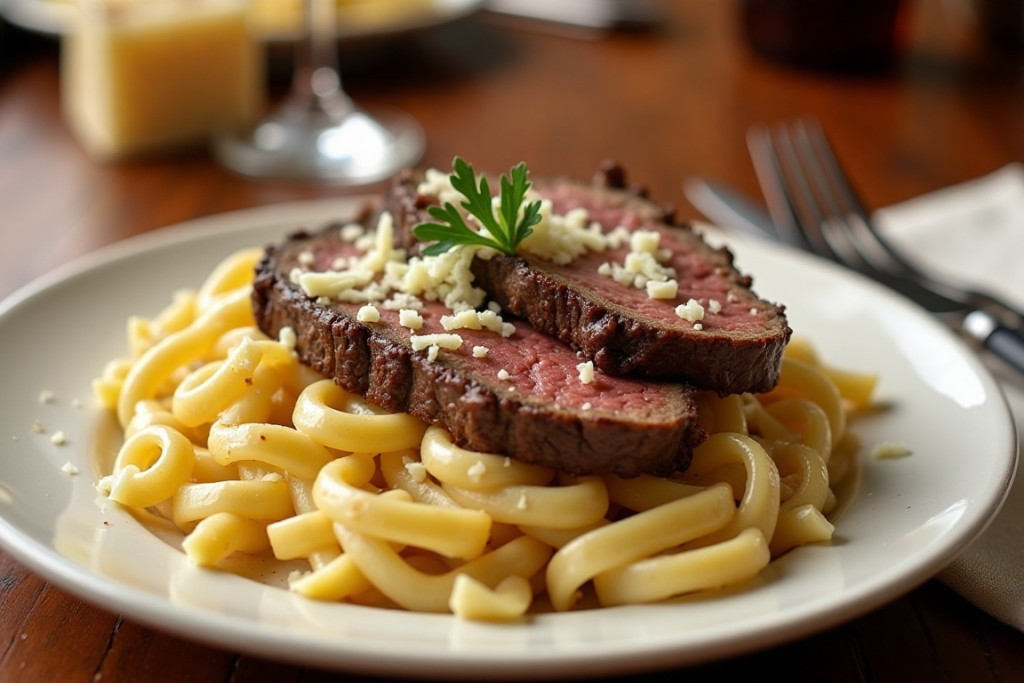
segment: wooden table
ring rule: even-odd
[[[349,92],[360,102],[396,104],[419,119],[429,137],[425,165],[447,168],[456,153],[487,169],[501,170],[525,159],[534,173],[588,177],[604,158],[619,159],[656,199],[675,203],[682,218],[698,217],[681,194],[681,181],[692,174],[719,179],[757,196],[759,188],[745,149],[744,132],[750,124],[812,113],[820,117],[870,206],[885,205],[990,172],[1009,162],[1024,159],[1024,95],[1020,56],[997,56],[976,50],[968,33],[939,11],[941,3],[912,4],[910,50],[894,73],[871,77],[841,76],[786,68],[757,58],[745,48],[738,31],[734,2],[674,1],[666,24],[654,32],[620,32],[597,39],[527,30],[484,15],[355,56],[343,79]],[[98,166],[85,156],[61,120],[57,44],[7,27],[0,34],[0,295],[5,295],[64,261],[128,236],[207,214],[284,201],[366,191],[238,178],[217,166],[202,151],[114,166]],[[689,680],[998,681],[1024,680],[1024,635],[986,615],[934,580],[886,606],[837,628],[764,652],[648,677],[652,681],[687,676]],[[166,635],[72,597],[0,554],[0,681],[281,681],[370,680],[256,659]]]

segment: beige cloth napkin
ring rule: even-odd
[[[923,266],[952,275],[997,294],[1009,303],[1024,311],[1024,165],[1012,164],[982,178],[926,195],[876,212],[876,219],[892,243]],[[1002,510],[983,535],[937,577],[975,604],[1003,622],[1024,630],[1024,474],[1016,479]],[[1024,443],[1024,377],[999,376],[1016,422],[1019,442]]]

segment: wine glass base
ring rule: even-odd
[[[285,103],[281,109],[244,134],[224,134],[213,139],[212,151],[218,161],[230,170],[248,177],[324,181],[344,185],[368,184],[385,179],[405,167],[413,165],[422,157],[425,147],[424,133],[415,119],[398,110],[390,108],[374,108],[370,111],[354,106],[342,116],[331,116],[303,101]]]

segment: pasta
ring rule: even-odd
[[[699,394],[700,421],[710,437],[696,449],[690,469],[671,478],[596,476],[573,478],[548,468],[457,447],[445,430],[403,414],[388,414],[299,364],[287,334],[274,341],[255,328],[249,307],[250,277],[261,251],[249,249],[225,259],[198,290],[176,292],[167,308],[152,318],[131,317],[127,326],[129,356],[110,360],[93,384],[98,401],[117,414],[126,435],[111,472],[97,487],[111,499],[130,508],[146,508],[172,521],[183,534],[182,549],[197,566],[216,567],[232,553],[271,555],[282,561],[305,558],[311,570],[291,578],[290,588],[306,598],[455,614],[466,619],[508,621],[544,609],[571,610],[588,591],[601,606],[652,601],[749,580],[773,559],[800,545],[831,540],[836,484],[852,470],[858,447],[847,420],[869,407],[875,378],[823,366],[809,345],[796,339],[788,349],[778,387],[764,396]]]

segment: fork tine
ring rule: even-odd
[[[854,213],[866,223],[870,221],[869,214],[848,180],[820,123],[815,118],[804,118],[801,122],[801,126],[814,153],[837,193],[837,200],[844,205],[844,211],[848,213]]]
[[[870,215],[847,178],[820,123],[811,119],[804,127],[808,145],[812,153],[818,160],[830,186],[835,203],[833,210],[837,216],[843,216],[845,220],[843,227],[849,244],[857,251],[863,266],[869,266],[879,270],[917,276],[921,276],[920,271],[902,258],[876,230]]]
[[[799,217],[793,199],[784,181],[784,175],[774,146],[769,128],[762,124],[757,124],[748,129],[747,138],[748,149],[771,216],[779,235],[787,242],[802,249],[809,250],[810,246],[799,226]]]
[[[823,239],[828,245],[831,257],[835,260],[857,270],[865,271],[870,267],[855,244],[851,242],[850,210],[848,199],[841,191],[842,177],[836,175],[835,165],[826,163],[820,150],[823,139],[819,126],[808,129],[808,124],[801,120],[793,123],[794,154],[810,181],[811,188],[822,205],[819,230]]]
[[[828,196],[827,190],[822,194],[822,174],[812,154],[808,153],[806,137],[799,125],[794,125],[792,132],[782,123],[774,131],[762,125],[753,127],[748,133],[748,144],[757,173],[774,219],[780,227],[780,232],[790,243],[829,259],[841,261],[839,254],[850,249],[837,241],[830,233],[835,232],[834,226],[828,225],[829,208],[822,205],[819,195]]]
[[[902,256],[878,231],[871,217],[849,182],[820,124],[814,120],[808,132],[809,142],[827,172],[841,202],[847,219],[844,224],[848,238],[862,257],[866,272],[872,269],[883,276],[893,275],[926,283],[933,289],[952,299],[995,311],[1011,326],[1020,327],[1024,324],[1024,316],[1012,306],[988,293],[976,290],[958,282],[943,282],[926,273]]]
[[[822,256],[835,260],[837,256],[823,230],[826,218],[826,214],[809,180],[814,174],[812,169],[806,168],[793,136],[785,125],[781,125],[776,131],[774,138],[781,171],[781,181],[790,195],[796,211],[798,226],[814,252]]]
[[[849,182],[820,124],[815,119],[804,119],[790,125],[780,124],[775,134],[764,124],[753,125],[747,132],[748,149],[779,236],[791,244],[846,265],[911,296],[935,313],[960,312],[965,305],[987,310],[1014,329],[1024,329],[1024,314],[990,294],[978,291],[956,282],[926,274],[894,250],[876,229],[869,214]]]
[[[762,124],[752,126],[747,135],[749,150],[771,214],[781,235],[790,243],[863,272],[877,270],[920,276],[919,272],[895,253],[873,227],[868,213],[847,179],[820,124],[814,119],[806,118],[789,124],[779,124],[774,131]]]

